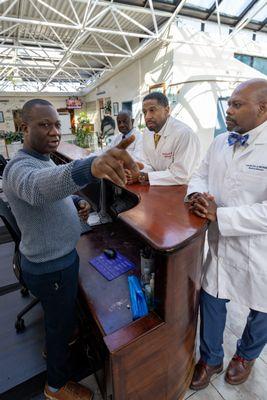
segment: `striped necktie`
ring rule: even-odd
[[[161,137],[161,135],[157,133],[154,133],[154,138],[155,148],[156,148]]]

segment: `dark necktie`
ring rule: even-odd
[[[228,138],[228,142],[229,146],[231,146],[237,143],[238,143],[242,146],[244,146],[246,143],[249,137],[249,135],[248,134],[244,135],[239,134],[234,132],[233,132],[229,134]]]

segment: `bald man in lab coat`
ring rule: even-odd
[[[223,336],[227,314],[226,303],[231,300],[247,306],[250,310],[242,336],[237,342],[236,351],[226,370],[225,379],[229,384],[237,385],[246,381],[256,360],[267,342],[267,175],[267,81],[263,79],[253,79],[241,84],[235,89],[228,102],[226,122],[229,132],[216,137],[199,169],[190,180],[187,194],[189,198],[190,210],[197,215],[210,221],[208,236],[209,242],[209,251],[205,262],[200,301],[201,326],[200,331],[200,359],[196,365],[190,389],[197,390],[204,389],[209,383],[212,375],[223,371]]]

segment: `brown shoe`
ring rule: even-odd
[[[255,359],[250,361],[243,358],[236,354],[235,354],[229,364],[226,371],[225,379],[229,384],[233,385],[237,385],[242,383],[246,381],[249,376],[253,366]]]
[[[220,373],[223,369],[223,363],[220,364],[215,366],[210,366],[200,359],[196,365],[195,368],[192,380],[190,385],[190,389],[195,390],[200,390],[205,388],[209,385],[212,375],[216,373],[216,374]]]
[[[93,398],[93,393],[87,388],[77,383],[73,382],[66,382],[68,383],[56,392],[55,393],[50,391],[47,384],[46,383],[44,393],[47,400],[92,400]]]

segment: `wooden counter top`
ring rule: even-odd
[[[130,210],[120,214],[119,218],[132,228],[156,249],[163,251],[171,251],[185,245],[188,240],[207,228],[207,224],[206,220],[200,218],[188,212],[188,206],[184,203],[184,199],[186,192],[186,185],[168,186],[155,186],[135,184],[135,185],[127,186],[127,190],[137,194],[140,198],[139,204]]]
[[[139,197],[139,202],[136,206],[129,210],[120,214],[119,218],[135,231],[143,238],[154,248],[160,251],[169,252],[184,246],[186,242],[207,228],[207,221],[189,213],[187,206],[184,202],[184,197],[186,193],[186,185],[168,186],[155,186],[136,184],[127,186],[126,189]],[[75,145],[66,143],[60,143],[57,153],[62,155],[69,160],[84,158],[90,154],[89,150],[83,149]]]

